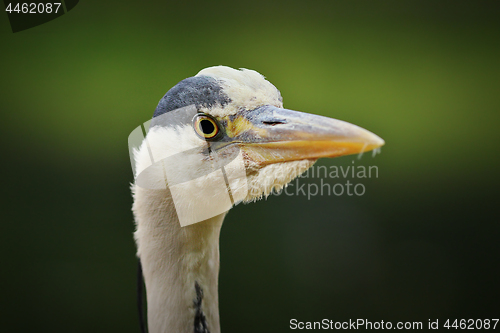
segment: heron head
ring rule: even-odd
[[[156,131],[150,131],[149,136],[156,136],[159,140],[150,140],[152,145],[160,145],[159,149],[166,149],[165,142],[174,142],[177,150],[197,152],[192,156],[202,156],[198,163],[189,162],[189,166],[198,165],[193,173],[198,173],[211,161],[213,169],[213,155],[218,156],[226,167],[228,175],[232,173],[230,161],[239,156],[245,168],[246,186],[248,190],[241,200],[248,201],[257,199],[264,195],[269,195],[273,189],[278,190],[313,165],[318,158],[327,157],[335,157],[369,151],[381,146],[385,143],[380,137],[358,126],[339,120],[312,114],[284,109],[281,94],[277,88],[256,71],[244,69],[238,70],[223,66],[217,66],[204,69],[195,76],[181,81],[163,97],[155,111],[152,126],[156,120],[173,111],[191,106],[195,112],[184,120],[184,125],[169,127],[163,126],[151,127]],[[180,163],[188,161],[190,157],[183,154],[179,159]]]

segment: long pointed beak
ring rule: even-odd
[[[239,143],[244,152],[257,163],[263,165],[281,162],[309,159],[316,159],[324,157],[337,157],[345,155],[367,152],[380,147],[386,143],[378,136],[358,126],[343,121],[321,116],[269,106],[264,106],[254,110],[241,112],[237,115],[229,117],[225,122],[227,135],[231,138],[233,143]]]

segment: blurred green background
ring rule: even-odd
[[[0,241],[2,254],[1,332],[139,332],[135,298],[136,262],[129,186],[133,179],[128,155],[127,136],[134,128],[151,117],[159,98],[179,81],[213,64],[258,70],[281,90],[287,108],[330,116],[364,126],[387,141],[381,155],[321,160],[320,165],[377,165],[380,177],[363,181],[367,191],[363,197],[336,196],[274,196],[254,204],[240,205],[229,212],[221,236],[220,312],[222,332],[289,332],[289,320],[310,321],[326,318],[339,321],[362,318],[374,321],[498,318],[500,311],[499,177],[500,107],[500,14],[498,1],[351,1],[153,2],[129,1],[112,2],[81,1],[71,12],[49,23],[13,35],[5,14],[0,14],[1,168],[4,179]],[[319,178],[307,178],[300,181],[318,184]]]

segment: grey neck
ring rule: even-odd
[[[148,320],[149,333],[220,333],[218,306],[219,239],[220,231],[225,213],[205,221],[184,227],[180,227],[172,202],[165,198],[165,192],[146,190],[136,187],[134,197],[134,210],[137,226],[135,236],[138,248],[138,255],[141,261],[147,296]],[[152,212],[148,207],[161,207]]]

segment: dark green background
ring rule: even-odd
[[[3,177],[1,233],[1,332],[139,332],[135,306],[135,253],[129,184],[133,179],[128,156],[127,136],[136,126],[150,118],[157,102],[172,85],[206,67],[221,64],[258,70],[281,90],[287,108],[339,118],[367,128],[387,140],[381,155],[319,161],[324,165],[378,165],[380,178],[364,181],[367,191],[363,197],[271,197],[266,201],[235,207],[226,218],[221,237],[220,311],[222,332],[290,332],[289,319],[311,321],[326,318],[339,321],[361,318],[386,321],[461,318],[499,318],[500,312],[499,126],[500,122],[500,11],[496,1],[393,1],[383,1],[175,2],[125,2],[81,1],[72,11],[44,25],[14,34],[10,30],[5,13],[0,15],[0,73],[1,173]]]

